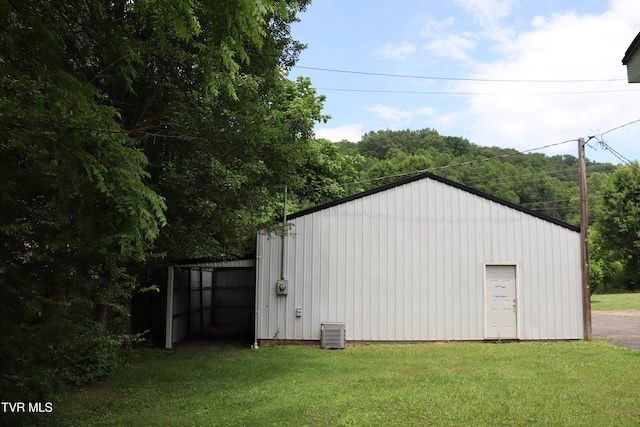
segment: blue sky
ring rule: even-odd
[[[368,131],[433,128],[443,135],[461,136],[478,145],[508,147],[526,150],[581,137],[597,136],[615,127],[640,119],[640,84],[629,84],[621,61],[628,46],[640,30],[640,2],[636,0],[433,0],[361,1],[315,0],[292,28],[294,38],[309,45],[288,77],[308,76],[319,93],[327,96],[324,113],[333,117],[328,123],[316,125],[316,137],[337,141],[344,139],[356,142]],[[621,155],[631,160],[640,159],[640,122],[606,134],[601,138]],[[587,148],[587,157],[592,160],[619,163],[619,159],[592,141],[593,148]],[[577,154],[577,143],[572,142],[541,150],[547,154]],[[320,69],[357,72],[353,74]],[[406,76],[447,78],[443,79],[419,78]],[[386,74],[401,77],[371,75]]]

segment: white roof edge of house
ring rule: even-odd
[[[621,60],[623,65],[627,65],[632,56],[634,55],[640,46],[640,32],[639,32],[634,39],[625,53],[625,57]]]

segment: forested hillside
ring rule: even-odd
[[[344,141],[339,143],[341,153],[353,156],[360,156],[359,173],[360,183],[354,186],[359,189],[368,189],[400,178],[411,172],[427,171],[536,211],[578,226],[579,219],[578,158],[570,155],[547,156],[541,153],[521,154],[513,149],[478,146],[461,137],[443,136],[431,128],[415,131],[406,130],[400,131],[382,130],[365,134],[359,143]],[[590,201],[594,207],[599,191],[601,176],[615,171],[615,165],[587,161],[587,169],[592,189]]]

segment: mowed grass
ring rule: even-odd
[[[436,426],[471,426],[558,425],[621,426],[640,425],[640,352],[596,342],[567,342],[506,343],[500,344],[483,343],[379,344],[349,346],[344,350],[324,350],[308,346],[282,346],[258,349],[137,350],[130,366],[107,381],[56,400],[54,414],[42,414],[54,425],[81,426],[267,426],[387,426],[391,425]]]
[[[591,306],[592,310],[624,310],[629,309],[640,310],[640,293],[626,293],[624,294],[595,294],[591,296]]]

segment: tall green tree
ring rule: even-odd
[[[0,356],[6,363],[0,375],[1,400],[41,400],[60,383],[81,383],[103,376],[116,367],[126,321],[126,300],[139,287],[129,268],[148,256],[169,218],[176,218],[176,229],[185,221],[173,213],[196,206],[199,220],[222,225],[235,212],[248,216],[260,215],[264,204],[245,201],[237,205],[230,191],[213,200],[180,194],[180,184],[197,185],[210,176],[215,187],[244,189],[267,176],[275,175],[274,166],[283,151],[276,136],[261,139],[259,152],[274,159],[263,167],[258,156],[246,166],[242,154],[229,155],[240,123],[250,123],[241,113],[252,103],[260,104],[259,126],[250,129],[254,136],[269,132],[269,125],[290,117],[288,124],[274,131],[280,138],[287,129],[297,129],[300,138],[283,144],[302,145],[320,106],[308,83],[286,82],[281,73],[296,60],[300,45],[289,39],[288,26],[307,2],[268,0],[222,0],[217,2],[166,0],[66,1],[35,0],[24,2],[0,0],[0,237],[0,282],[3,292],[0,309],[3,331],[0,337]],[[243,131],[244,138],[236,143],[252,153],[250,131]],[[261,97],[264,85],[272,88],[268,97]],[[283,163],[284,176],[293,164]],[[232,207],[223,212],[215,206]],[[303,109],[311,102],[311,111]]]
[[[640,164],[636,161],[628,166],[618,166],[615,172],[606,177],[601,185],[601,197],[596,209],[595,234],[594,239],[600,253],[607,262],[620,264],[620,273],[609,279],[613,282],[606,285],[610,288],[629,291],[640,290]]]

